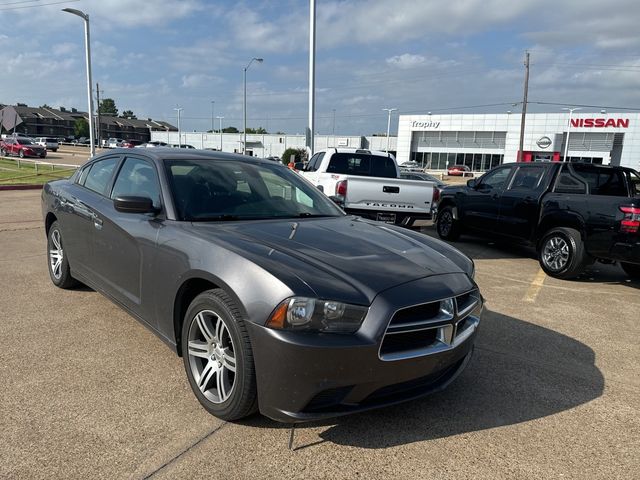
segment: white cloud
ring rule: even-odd
[[[404,53],[404,54],[391,57],[386,59],[386,63],[391,66],[396,67],[402,69],[408,69],[416,67],[421,65],[425,63],[425,57],[421,55],[413,55],[415,54]]]
[[[182,76],[182,87],[187,88],[193,88],[209,86],[220,81],[220,78],[213,76],[205,74],[191,74]]]
[[[78,49],[78,45],[73,43],[66,42],[62,43],[56,44],[52,46],[52,53],[57,56],[64,56],[76,51]]]

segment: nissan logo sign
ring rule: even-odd
[[[536,143],[539,148],[544,149],[549,148],[547,147],[551,146],[552,142],[550,138],[546,136],[544,136],[539,139],[538,139]]]

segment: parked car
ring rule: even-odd
[[[401,179],[397,165],[393,156],[387,153],[360,149],[332,148],[315,153],[306,165],[294,164],[297,171],[324,192],[342,205],[346,212],[375,220],[409,226],[417,219],[430,219],[432,215],[433,199],[435,192],[433,185],[427,182]]]
[[[336,416],[393,404],[440,390],[450,384],[469,362],[484,303],[474,279],[474,262],[453,247],[422,234],[346,215],[315,187],[281,164],[234,154],[147,149],[130,156],[107,151],[93,158],[69,179],[46,183],[42,195],[49,274],[55,286],[70,289],[77,280],[102,293],[135,316],[182,356],[188,381],[200,403],[211,413],[227,421],[242,418],[257,410],[274,420],[291,423]]]
[[[57,152],[57,151],[59,147],[57,138],[47,137],[39,137],[35,139],[35,143],[39,145],[43,146],[48,150],[55,152]]]
[[[586,266],[598,260],[608,263],[619,262],[627,274],[634,278],[640,278],[640,174],[629,168],[604,166],[580,163],[519,163],[497,167],[476,180],[469,180],[466,186],[447,187],[442,191],[436,225],[438,233],[442,239],[455,240],[461,233],[470,232],[528,243],[536,247],[541,268],[549,275],[560,278],[571,278],[580,274]]]
[[[471,172],[469,167],[465,165],[453,165],[449,167],[448,166],[447,173],[449,176],[474,176]]]
[[[172,144],[171,147],[174,148],[191,149],[195,149],[195,147],[189,144]]]
[[[27,137],[9,137],[0,142],[0,156],[18,155],[20,158],[29,157],[34,157],[45,158],[47,153],[46,148],[40,145],[36,144],[34,140]]]
[[[109,138],[107,141],[107,148],[119,148],[123,146],[124,140],[123,140],[119,138]]]
[[[411,180],[416,180],[433,182],[438,188],[443,188],[447,186],[447,184],[433,175],[422,172],[416,172],[400,171],[400,178]]]
[[[409,161],[401,164],[399,166],[400,171],[423,172],[424,168],[420,163],[413,161]]]
[[[133,148],[135,147],[143,144],[143,142],[139,140],[135,140],[132,139],[123,141],[120,147],[125,148]]]
[[[150,141],[137,146],[137,148],[152,148],[163,147],[167,147],[169,146],[167,143],[159,141]]]

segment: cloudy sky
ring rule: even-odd
[[[398,108],[401,113],[497,112],[520,109],[509,104],[521,101],[524,51],[531,51],[530,101],[640,108],[640,1],[634,0],[354,0],[317,0],[317,132],[332,133],[334,109],[337,134],[369,134],[386,130],[386,107]],[[94,83],[99,82],[102,96],[113,98],[120,110],[130,109],[139,116],[176,122],[174,107],[181,105],[184,130],[211,129],[211,102],[215,100],[214,115],[225,115],[224,125],[242,126],[242,69],[254,57],[264,57],[264,63],[252,65],[248,72],[248,125],[301,134],[306,126],[308,70],[308,0],[220,1],[192,0],[86,0],[63,2],[59,0],[0,0],[0,50],[3,58],[0,79],[0,102],[86,108],[83,32],[81,19],[59,11],[66,6],[90,13]],[[561,105],[531,105],[532,111],[560,111]]]

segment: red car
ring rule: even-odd
[[[21,158],[28,157],[36,157],[45,158],[47,153],[46,147],[36,144],[32,139],[23,137],[9,137],[0,143],[0,155],[5,156],[12,155],[16,155]]]
[[[143,142],[139,140],[126,140],[122,143],[121,148],[133,148],[137,146],[142,144]]]
[[[470,169],[468,166],[464,165],[453,165],[448,168],[447,173],[450,176],[472,176],[472,174],[470,174]]]

